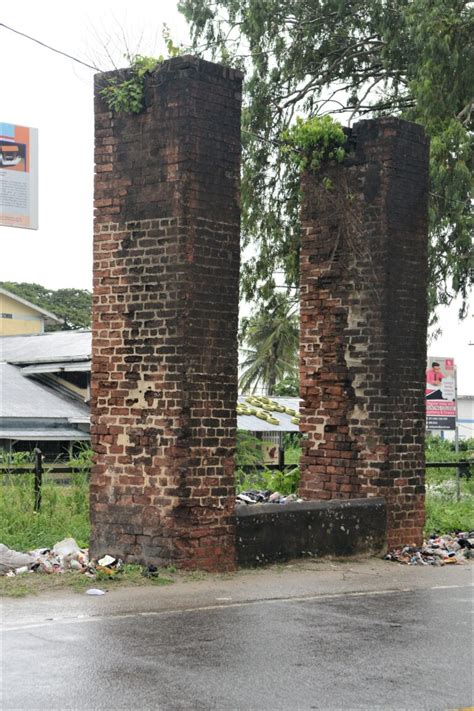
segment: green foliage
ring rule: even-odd
[[[447,501],[429,494],[426,496],[426,512],[425,533],[429,535],[434,532],[441,534],[446,533],[451,533],[456,530],[465,531],[472,531],[474,528],[474,496],[465,496],[458,502],[453,500]]]
[[[460,482],[461,492],[461,501],[456,501],[455,463],[461,459],[471,459],[474,452],[474,439],[460,440],[459,445],[459,453],[455,452],[454,442],[442,439],[436,436],[428,436],[426,443],[426,461],[431,462],[453,462],[453,469],[439,468],[426,468],[426,483],[427,487],[426,500],[426,516],[425,531],[428,535],[433,532],[448,533],[457,530],[474,530],[474,478],[467,480],[462,478]]]
[[[242,178],[242,225],[244,246],[252,243],[255,255],[242,267],[242,292],[250,300],[272,288],[275,270],[283,270],[287,285],[298,286],[299,222],[299,178],[290,164],[280,137],[294,125],[296,113],[306,117],[343,114],[351,121],[365,116],[397,115],[422,124],[431,138],[430,263],[430,305],[447,302],[456,294],[466,297],[469,280],[473,224],[472,179],[473,160],[474,34],[474,5],[467,0],[355,0],[244,0],[180,0],[179,7],[189,22],[196,50],[246,71],[242,128],[244,155]]]
[[[91,291],[72,288],[65,288],[54,290],[46,288],[38,284],[34,283],[0,282],[1,287],[34,304],[54,314],[63,320],[63,324],[45,328],[48,330],[71,330],[91,327],[91,321],[92,296]]]
[[[162,55],[157,58],[147,56],[126,54],[125,58],[129,65],[128,69],[122,71],[122,77],[114,77],[108,80],[107,84],[100,93],[111,110],[119,112],[140,114],[145,107],[145,79],[147,75],[152,73],[166,60]],[[175,57],[181,54],[180,48],[174,44],[168,26],[164,23],[162,34],[167,49],[168,57]]]
[[[346,154],[343,146],[346,141],[346,136],[340,124],[334,121],[329,115],[321,117],[315,116],[304,120],[300,117],[296,117],[296,122],[287,129],[282,132],[281,138],[284,144],[282,151],[287,154],[298,166],[300,170],[309,169],[316,172],[323,162],[330,161],[341,162]]]
[[[61,487],[54,483],[45,481],[42,488],[42,503],[40,512],[35,513],[33,509],[34,498],[33,493],[34,474],[11,474],[0,487],[0,541],[8,546],[17,550],[29,550],[39,547],[51,547],[56,543],[66,537],[74,537],[80,546],[87,546],[90,532],[89,512],[88,477],[77,473],[71,486]]]
[[[273,388],[272,395],[276,396],[285,397],[299,397],[299,378],[294,374],[292,375],[288,375],[279,380]]]
[[[263,459],[262,442],[249,432],[242,430],[238,430],[237,433],[235,460],[237,466],[258,466],[263,465]]]
[[[163,57],[156,58],[137,55],[128,58],[130,62],[130,68],[124,71],[124,78],[113,77],[100,92],[110,109],[117,112],[136,113],[141,113],[144,107],[145,76],[155,70],[159,64],[163,62]]]
[[[298,465],[300,461],[302,451],[299,445],[299,440],[300,436],[299,433],[288,433],[283,437],[283,442],[285,454],[285,465]]]
[[[444,440],[437,436],[428,436],[426,442],[425,454],[427,462],[453,462],[453,469],[439,468],[428,468],[426,471],[426,479],[428,483],[438,483],[447,480],[453,479],[455,470],[455,462],[467,459],[472,459],[474,455],[474,439],[459,440],[459,453],[455,452],[455,445],[453,441]]]
[[[262,385],[269,394],[273,394],[276,384],[288,377],[296,380],[298,369],[299,325],[298,317],[294,309],[294,305],[287,295],[275,292],[270,299],[249,317],[242,319],[240,333],[240,341],[243,345],[242,351],[244,356],[241,366],[243,371],[239,383],[242,392],[254,392],[258,385]]]
[[[274,469],[266,469],[250,472],[245,472],[239,468],[237,471],[236,482],[237,492],[247,491],[252,489],[277,491],[282,495],[286,495],[297,492],[300,479],[300,472],[298,467],[295,467],[290,470],[282,471]]]
[[[10,467],[10,471],[14,471],[15,468],[34,463],[34,453],[29,451],[9,452],[5,450],[0,448],[0,464]]]
[[[89,443],[81,442],[76,447],[72,457],[68,460],[68,465],[74,468],[78,473],[88,475],[92,465],[93,455],[93,451]]]

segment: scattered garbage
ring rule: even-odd
[[[283,495],[279,491],[273,492],[270,490],[248,490],[237,495],[236,500],[237,504],[275,503],[282,504],[293,502],[300,502],[304,501],[295,494]]]
[[[99,596],[107,594],[105,593],[107,592],[96,588],[91,588],[87,590],[85,594],[92,596]]]
[[[79,572],[90,578],[95,578],[99,575],[114,576],[123,568],[123,561],[110,555],[105,555],[97,561],[89,559],[88,549],[81,549],[73,538],[67,538],[58,542],[51,548],[40,548],[26,552],[17,552],[0,543],[0,575],[11,577],[28,573],[42,572],[48,574],[62,574],[70,570]]]
[[[73,556],[81,551],[76,541],[72,538],[67,538],[55,544],[53,548],[53,552],[58,556],[66,557],[67,556]]]
[[[155,578],[159,576],[159,570],[157,566],[151,564],[143,568],[142,575],[145,577],[151,578]]]
[[[115,558],[109,555],[105,555],[105,556],[98,560],[95,566],[95,570],[99,572],[108,576],[115,576],[121,570],[123,566],[123,562],[121,559]]]
[[[468,532],[457,532],[452,535],[446,535],[440,536],[433,534],[425,541],[421,547],[417,547],[409,545],[390,551],[384,559],[404,564],[413,565],[432,565],[439,566],[446,565],[463,564],[467,558],[474,558],[474,531]]]
[[[26,553],[19,552],[9,548],[5,544],[0,544],[0,574],[5,574],[13,571],[15,573],[17,571],[26,572],[35,564],[35,559],[33,555]]]

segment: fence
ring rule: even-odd
[[[18,466],[14,466],[4,463],[0,463],[0,474],[24,474],[34,472],[34,510],[39,512],[41,505],[41,489],[46,473],[48,481],[53,481],[59,484],[69,484],[74,474],[78,472],[78,466],[56,461],[45,463],[45,457],[39,449],[34,449],[34,462]],[[459,501],[461,497],[461,478],[468,480],[472,477],[471,469],[474,465],[474,461],[460,460],[456,462],[426,462],[426,468],[449,468],[456,469],[456,500]],[[266,465],[244,465],[239,468],[249,472],[257,470],[280,468],[284,471],[293,469],[296,465]]]
[[[6,463],[0,463],[0,474],[4,480],[6,474],[10,475],[34,473],[34,484],[33,488],[34,502],[34,511],[38,512],[41,507],[42,484],[45,479],[63,485],[71,483],[74,474],[78,474],[78,467],[68,463],[55,460],[51,462],[47,462],[40,449],[34,449],[34,462],[30,463],[26,463],[19,466],[13,465]]]

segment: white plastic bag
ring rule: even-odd
[[[76,541],[73,538],[67,538],[55,544],[53,548],[53,552],[60,557],[73,556],[81,551]]]
[[[35,563],[35,558],[29,554],[16,551],[9,548],[5,544],[0,544],[0,574],[4,574],[12,570],[14,571],[25,566],[29,567]]]

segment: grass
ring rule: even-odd
[[[436,532],[441,534],[446,533],[450,533],[456,530],[465,531],[472,531],[474,528],[474,497],[471,496],[462,498],[460,502],[452,501],[444,501],[428,493],[426,499],[426,515],[425,532],[429,534]]]
[[[301,448],[297,446],[291,446],[285,449],[285,465],[298,465],[300,460],[301,454]]]
[[[122,587],[153,585],[158,586],[168,585],[175,582],[175,575],[164,568],[154,577],[143,577],[141,565],[123,565],[122,570],[113,577],[98,573],[94,579],[76,571],[68,571],[62,574],[53,574],[47,575],[39,573],[29,573],[14,577],[0,576],[0,597],[22,597],[47,591],[68,589],[78,593],[85,593],[88,588],[97,588],[108,591]]]
[[[85,473],[75,473],[71,486],[60,486],[52,482],[44,482],[42,489],[42,501],[40,511],[35,514],[33,504],[33,474],[11,474],[0,488],[0,542],[16,550],[29,550],[39,547],[50,547],[67,536],[74,538],[80,547],[87,547],[90,534],[88,489],[88,479]]]
[[[70,537],[74,538],[80,547],[88,547],[90,532],[88,490],[88,478],[86,472],[77,472],[69,486],[60,486],[55,483],[46,481],[43,486],[41,511],[36,514],[33,509],[33,474],[10,474],[0,486],[0,542],[16,550],[25,551],[40,547],[51,547],[60,540]],[[427,469],[426,521],[425,531],[428,535],[433,532],[445,533],[457,530],[474,530],[474,479],[461,481],[461,501],[455,501],[454,470],[438,469]],[[0,577],[0,595],[18,596],[66,587],[82,593],[89,587],[103,587],[110,589],[127,585],[159,585],[168,584],[176,579],[177,572],[171,568],[161,570],[157,578],[144,578],[140,566],[126,565],[120,575],[112,579],[107,575],[93,579],[76,572],[55,575],[27,574],[13,578]],[[465,451],[456,456],[443,443],[441,452],[432,447],[427,453],[427,459],[433,461],[449,461],[456,458],[469,456]],[[298,464],[300,452],[298,446],[288,447],[285,458],[287,464]],[[201,573],[179,573],[180,580],[200,580]],[[296,486],[296,482],[287,481],[288,486]],[[285,482],[279,480],[278,486],[285,486]],[[272,476],[283,475],[273,471]]]

